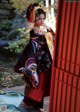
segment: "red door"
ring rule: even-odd
[[[59,0],[58,7],[57,24],[56,37],[56,41],[55,52],[53,65],[51,83],[50,100],[50,107],[49,112],[80,112],[80,67],[79,69],[80,61],[80,4],[79,0],[72,0],[75,2],[70,2],[70,0]]]

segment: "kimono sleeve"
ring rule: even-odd
[[[31,41],[29,43],[25,48],[19,58],[14,68],[14,72],[15,70],[17,73],[21,73],[23,72],[19,69],[23,67],[27,69],[33,68],[37,69],[36,58],[36,48],[35,44]]]

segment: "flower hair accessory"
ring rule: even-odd
[[[27,16],[26,16],[28,21],[32,23],[35,21],[35,16],[36,12],[38,9],[42,9],[42,7],[37,3],[33,3],[35,4],[30,4],[27,10]]]
[[[34,22],[35,20],[35,14],[38,9],[40,9],[40,7],[35,7],[33,11],[31,12],[29,22]]]

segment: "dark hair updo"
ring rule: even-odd
[[[45,14],[44,15],[46,19],[46,13],[42,8],[38,8],[40,9],[37,9],[35,13],[35,17],[37,17],[41,14]]]
[[[26,16],[27,20],[29,20],[32,12],[36,7],[40,7],[41,8],[36,9],[35,14],[35,18],[39,16],[40,14],[44,14],[44,15],[46,19],[46,12],[44,11],[38,3],[34,3],[32,4],[31,4],[28,6]]]

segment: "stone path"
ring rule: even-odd
[[[24,89],[25,85],[21,85],[23,86],[18,86],[10,88],[5,88],[7,89],[3,88],[2,90],[6,92],[7,91],[14,91],[19,92],[23,94],[24,94]],[[51,97],[44,97],[44,102],[43,107],[45,111],[46,112],[48,112],[49,108],[49,98]]]

